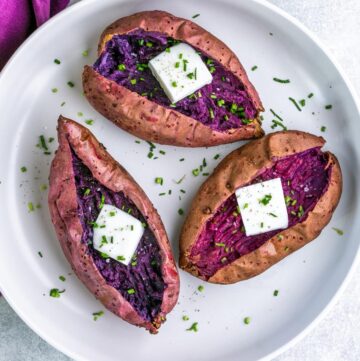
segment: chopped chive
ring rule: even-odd
[[[93,125],[94,121],[95,120],[90,119],[86,119],[88,120],[85,120],[85,123],[88,125]]]
[[[302,111],[300,107],[294,98],[290,97],[288,99],[292,102],[299,111]]]
[[[259,67],[255,65],[255,66],[252,67],[251,70],[254,71]]]
[[[225,243],[221,242],[215,242],[215,246],[218,247],[225,247]]]
[[[215,160],[217,160],[220,156],[220,154],[216,154],[213,158]]]
[[[204,286],[203,285],[199,285],[198,287],[198,291],[201,292],[204,290]]]
[[[70,81],[69,82],[68,80],[67,85],[72,88],[75,86],[74,82]]]
[[[142,142],[139,140],[135,140],[135,143],[140,144]]]
[[[277,127],[278,126],[282,128],[283,130],[287,130],[287,128],[288,127],[284,126],[284,124],[277,120],[273,119],[272,122],[273,123],[271,127],[273,129]]]
[[[166,153],[165,151],[161,150],[159,150],[159,153],[163,155],[167,154]]]
[[[200,14],[196,14],[191,17],[194,19],[200,16]]]
[[[99,209],[102,209],[105,203],[105,197],[102,193],[101,198],[99,206]]]
[[[34,210],[34,206],[32,202],[29,202],[28,205],[28,210],[29,212],[33,212]]]
[[[67,102],[62,102],[60,106],[63,107],[66,103]]]
[[[245,325],[246,323],[246,325],[250,324],[251,320],[251,318],[249,317],[245,317],[243,321]]]
[[[181,162],[185,160],[185,158],[180,158],[179,161]]]
[[[212,108],[209,108],[209,114],[211,119],[214,119],[214,112]]]
[[[177,87],[177,83],[178,82],[174,81],[170,84],[174,87]]]
[[[84,192],[83,196],[84,195],[85,196],[89,195],[91,191],[90,188],[87,188]]]
[[[131,295],[134,294],[135,294],[135,289],[131,288],[127,290],[127,293]]]
[[[163,196],[167,194],[163,192],[164,193],[159,193],[159,196]]]
[[[139,39],[138,42],[138,44],[142,46],[144,43],[144,39]]]
[[[270,109],[270,112],[277,118],[281,121],[283,121],[283,119],[272,109]]]
[[[156,177],[155,179],[155,183],[161,185],[163,185],[163,178],[161,177]]]
[[[186,175],[184,175],[177,181],[174,182],[177,184],[183,183],[181,182],[185,179]]]
[[[43,255],[41,251],[38,251],[38,254],[40,258],[43,258]]]
[[[213,66],[212,65],[209,69],[209,70],[211,74],[215,72],[216,70],[217,69]]]
[[[60,63],[61,65],[61,61],[59,59],[55,58],[54,61],[54,63],[59,65]]]
[[[92,313],[93,317],[93,320],[96,321],[97,321],[98,318],[104,315],[104,311],[100,311]]]
[[[275,296],[278,296],[279,292],[278,290],[274,290],[273,295],[273,296],[277,297]]]
[[[194,169],[193,168],[192,173],[194,176],[198,176],[200,171],[199,170],[197,167],[196,169]]]
[[[166,48],[165,51],[168,53],[170,53],[170,48]]]
[[[188,329],[185,330],[188,331],[198,332],[198,322],[193,323]]]
[[[188,60],[184,59],[183,60],[183,71],[185,72],[187,70],[187,66]]]
[[[62,275],[60,275],[59,278],[62,282],[65,282],[66,280],[66,278]]]
[[[58,89],[57,88],[53,88],[50,90],[54,93],[57,93],[58,91]]]
[[[258,202],[266,206],[271,200],[272,199],[272,195],[270,194],[265,195],[262,199],[258,200],[260,201]]]
[[[179,68],[180,64],[180,62],[176,62],[175,64],[175,68]]]
[[[50,297],[59,298],[61,293],[65,292],[65,289],[61,291],[59,289],[55,288],[53,289],[51,289],[49,293]]]
[[[149,159],[153,158],[154,154],[152,151],[150,151],[147,156]]]
[[[22,173],[23,171],[23,173],[27,172],[27,168],[24,166],[23,165],[20,169]]]
[[[147,41],[145,45],[148,47],[152,47],[153,45],[153,43],[148,41],[148,43]]]
[[[126,69],[126,65],[124,64],[119,64],[118,66],[118,70],[123,71]]]
[[[299,102],[302,107],[304,107],[306,102],[305,99],[301,99]]]
[[[122,256],[117,256],[117,260],[120,261],[125,261],[125,257],[121,255]]]
[[[90,51],[88,48],[86,51],[85,49],[82,53],[82,56],[87,57],[89,55],[89,51]]]
[[[181,207],[179,210],[178,208],[178,213],[179,215],[183,215],[184,213],[183,209]]]
[[[325,109],[328,110],[332,109],[332,105],[330,104],[329,104],[325,106]]]
[[[137,83],[137,80],[135,79],[131,79],[130,82],[133,86],[134,85]]]
[[[275,77],[274,76],[273,81],[278,82],[284,84],[290,83],[290,80],[288,79],[280,79]]]
[[[182,318],[183,321],[188,321],[189,319],[190,318],[186,315],[183,315]]]
[[[78,112],[77,114],[80,118],[81,116],[82,118],[83,114],[82,112]]]
[[[341,236],[344,235],[344,231],[338,228],[332,227],[332,228],[337,234]]]
[[[325,126],[321,126],[321,129],[320,127],[321,132],[325,132],[326,131],[326,127]]]
[[[275,214],[270,212],[271,213],[267,213],[273,217],[279,217]]]
[[[309,99],[313,97],[315,95],[313,93],[309,93],[311,94],[307,94],[309,95],[307,96]]]

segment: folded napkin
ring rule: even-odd
[[[51,17],[63,9],[68,5],[69,0],[0,0],[0,71],[17,48],[26,38],[30,33],[40,26]]]

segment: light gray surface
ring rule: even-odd
[[[316,34],[333,54],[345,70],[355,87],[360,94],[360,69],[359,65],[360,57],[360,0],[271,0],[270,2],[280,7],[297,18]],[[360,359],[360,266],[358,266],[349,285],[335,306],[313,331],[294,347],[275,359],[277,361],[293,360],[306,361],[355,361]],[[69,359],[48,345],[26,326],[12,310],[3,298],[0,298],[0,361],[21,361],[25,360],[48,361],[64,361]]]

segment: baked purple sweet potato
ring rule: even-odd
[[[230,153],[217,167],[214,172],[203,184],[194,199],[189,213],[183,227],[180,239],[180,267],[192,274],[209,282],[227,284],[250,278],[259,274],[285,257],[316,238],[328,223],[339,201],[342,189],[342,179],[340,166],[335,156],[329,152],[323,152],[321,149],[325,143],[324,139],[310,134],[297,131],[284,131],[270,134],[259,140],[253,141]],[[235,193],[238,188],[280,177],[288,216],[288,227],[247,237]],[[276,213],[270,215],[277,217]]]
[[[49,207],[53,224],[65,255],[77,276],[98,299],[111,311],[129,323],[145,328],[152,333],[156,333],[161,324],[177,302],[179,290],[179,278],[168,239],[160,217],[145,193],[125,169],[114,160],[88,129],[73,121],[60,116],[58,126],[59,147],[52,162],[50,174]],[[128,266],[104,255],[93,248],[92,241],[96,220],[101,208],[105,203],[122,209],[141,221],[145,228],[144,233],[137,248],[132,262]]]
[[[247,76],[246,72],[235,54],[221,41],[201,27],[191,21],[176,17],[163,11],[145,11],[119,19],[105,29],[100,39],[98,51],[99,57],[93,67],[85,66],[83,77],[83,85],[85,95],[94,108],[121,128],[143,139],[160,143],[189,147],[210,146],[246,139],[259,137],[263,135],[260,118],[260,113],[263,109],[259,96]],[[213,77],[212,82],[190,96],[172,104],[148,67],[149,60],[178,42],[186,43],[195,48],[207,65]]]

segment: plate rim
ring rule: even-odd
[[[335,57],[315,34],[296,18],[282,9],[266,0],[251,0],[251,2],[275,13],[286,19],[299,30],[320,49],[333,65],[341,77],[345,85],[349,91],[358,113],[360,114],[360,98],[352,83],[343,68]],[[337,302],[352,278],[356,267],[360,262],[360,242],[355,256],[345,276],[337,290],[318,314],[306,327],[290,340],[270,353],[259,359],[259,361],[269,361],[283,353],[291,348],[301,341],[307,335],[324,319],[331,309]],[[0,72],[0,87],[2,79],[10,69],[15,59],[20,55],[30,42],[55,22],[60,20],[79,10],[83,7],[86,7],[97,0],[83,0],[71,5],[50,19],[44,24],[33,32],[17,49]],[[80,355],[73,351],[62,345],[56,340],[44,334],[41,330],[37,329],[22,311],[10,299],[2,289],[0,283],[0,291],[5,300],[27,326],[34,332],[50,345],[65,355],[75,360],[88,361]],[[217,0],[220,2],[228,0]],[[109,2],[114,0],[106,0]]]

